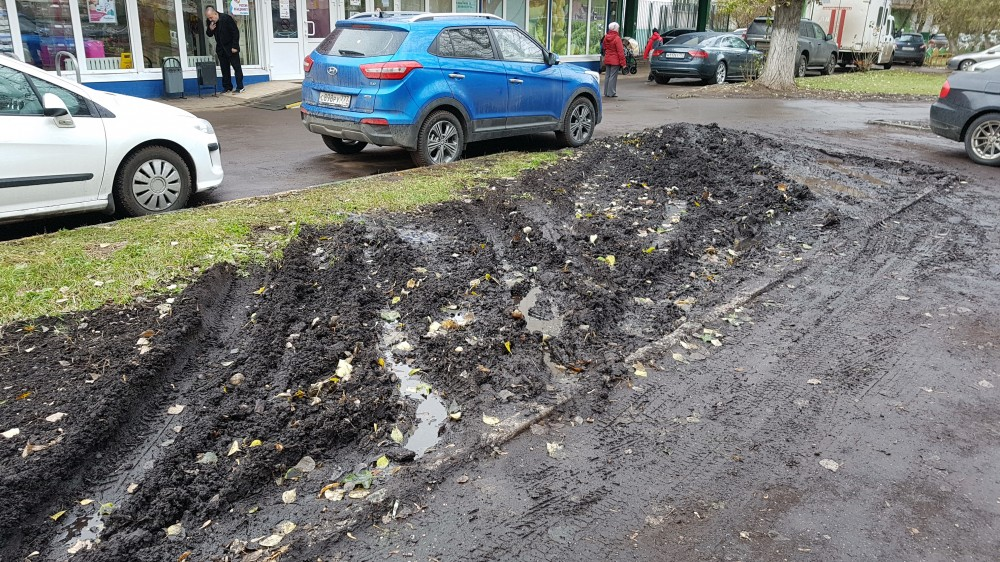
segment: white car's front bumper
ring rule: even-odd
[[[213,190],[218,187],[222,183],[224,175],[221,156],[221,148],[217,140],[208,144],[205,150],[199,150],[197,155],[192,154],[196,170],[195,172],[197,180],[195,190],[196,193],[205,193]]]

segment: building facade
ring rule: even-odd
[[[302,61],[331,31],[336,21],[367,11],[487,12],[515,22],[564,61],[596,68],[599,63],[600,40],[608,21],[616,18],[618,0],[222,0],[217,4],[215,0],[0,0],[0,52],[81,82],[93,88],[143,97],[162,96],[163,66],[181,66],[187,92],[196,91],[196,64],[215,61],[214,40],[205,35],[204,9],[210,5],[233,16],[241,32],[240,44],[246,83],[303,78]]]

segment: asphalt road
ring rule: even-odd
[[[641,74],[620,79],[619,98],[604,102],[604,119],[597,130],[597,137],[614,136],[674,122],[713,123],[744,130],[797,138],[802,144],[936,164],[971,177],[989,179],[993,170],[972,164],[965,156],[962,145],[922,132],[868,125],[874,119],[917,121],[927,119],[927,103],[854,102],[811,100],[669,98],[665,95],[698,88],[698,81],[677,81],[665,86],[648,83]],[[306,132],[296,110],[272,111],[248,107],[195,111],[213,123],[222,144],[226,180],[216,192],[195,198],[194,204],[199,205],[274,193],[375,174],[412,168],[407,152],[402,149],[370,147],[358,155],[342,156],[328,150],[317,135]],[[54,220],[36,221],[4,227],[0,241],[109,220],[101,215],[85,215]],[[553,135],[534,136],[471,144],[467,149],[466,158],[510,150],[548,150],[558,147]]]

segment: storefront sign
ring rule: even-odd
[[[284,19],[290,18],[290,0],[279,0],[279,18]]]
[[[478,12],[478,0],[456,0],[456,12]]]
[[[230,0],[230,15],[235,16],[250,16],[249,0]]]
[[[89,12],[89,22],[94,23],[117,24],[117,16],[115,0],[88,0]]]

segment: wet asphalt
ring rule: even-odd
[[[974,164],[966,158],[962,145],[928,133],[869,124],[872,120],[927,121],[929,102],[883,102],[673,97],[699,93],[700,81],[682,80],[666,85],[649,84],[641,74],[620,78],[619,98],[604,101],[604,117],[596,132],[597,138],[621,135],[649,127],[678,122],[701,124],[718,123],[722,126],[794,139],[803,145],[937,165],[964,176],[992,181],[993,170]],[[414,167],[406,151],[396,148],[369,147],[358,155],[337,155],[326,148],[319,136],[306,131],[300,122],[300,113],[294,109],[275,111],[243,106],[195,112],[212,122],[222,145],[226,178],[222,186],[210,194],[194,197],[195,206],[280,192]],[[107,221],[108,217],[92,214],[4,226],[0,231],[0,241]],[[559,147],[553,136],[548,134],[469,144],[465,156],[472,157],[506,151],[550,150]]]

